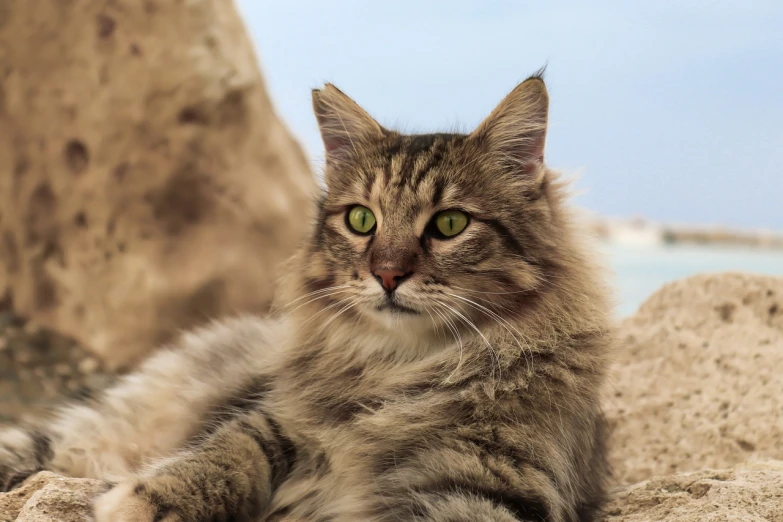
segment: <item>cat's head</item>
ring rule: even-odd
[[[493,320],[524,312],[536,298],[537,290],[551,277],[550,268],[557,266],[559,225],[556,208],[559,198],[552,176],[543,163],[548,114],[548,93],[540,74],[520,83],[471,134],[404,135],[383,127],[349,97],[331,84],[313,92],[314,109],[326,149],[325,181],[328,190],[322,199],[304,270],[304,290],[327,307],[393,327],[445,328],[447,324]]]

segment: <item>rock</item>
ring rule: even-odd
[[[608,416],[613,427],[612,464],[620,484],[631,484],[659,476],[685,471],[731,468],[751,458],[783,459],[783,278],[756,275],[728,273],[696,276],[666,285],[643,304],[637,314],[623,322],[620,328],[621,340],[605,401]]]
[[[7,340],[7,348],[0,352],[0,425],[23,422],[49,412],[54,405],[62,403],[64,398],[82,398],[96,394],[114,378],[114,374],[105,370],[98,360],[72,341],[44,328],[10,327],[19,320],[0,321],[0,338]]]
[[[612,497],[607,521],[664,521],[783,520],[783,351],[783,278],[746,274],[726,273],[700,275],[666,285],[644,303],[638,312],[620,325],[620,343],[605,400],[613,438],[611,459],[621,491]]]
[[[17,489],[8,493],[0,493],[0,522],[8,522],[16,520],[18,522],[81,522],[90,518],[92,498],[105,489],[105,483],[99,480],[66,478],[50,472],[41,472],[29,479]]]
[[[734,469],[717,471],[707,470],[655,478],[630,487],[614,495],[607,509],[606,522],[714,522],[723,521],[766,522],[783,520],[783,462],[772,461],[751,464]]]
[[[193,0],[186,2],[119,0],[110,2],[42,0],[34,2],[0,2],[0,301],[12,303],[15,311],[34,320],[30,327],[44,326],[77,340],[113,368],[126,367],[179,331],[214,317],[241,312],[265,312],[271,301],[275,265],[291,253],[309,225],[307,212],[315,184],[304,155],[274,113],[251,46],[231,0]],[[309,104],[308,93],[302,92],[302,104]]]

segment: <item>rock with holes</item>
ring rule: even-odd
[[[697,470],[730,468],[750,458],[770,458],[783,460],[783,278],[746,274],[725,273],[700,275],[669,284],[650,297],[633,316],[620,325],[620,342],[605,399],[608,416],[613,428],[612,463],[619,483],[632,484],[656,476]]]
[[[8,493],[0,493],[0,522],[8,522],[16,520],[18,522],[79,522],[90,519],[92,498],[107,488],[103,481],[87,479],[67,478],[48,472],[41,472],[30,478],[18,488]]]
[[[11,299],[15,310],[80,341],[114,367],[129,364],[176,332],[212,317],[244,311],[265,311],[270,303],[275,265],[290,254],[308,226],[307,208],[315,184],[304,155],[273,112],[252,49],[231,0],[195,0],[184,2],[153,0],[118,0],[110,2],[42,0],[34,2],[0,2],[0,298]],[[302,92],[302,104],[309,104],[307,92]]]
[[[783,462],[769,461],[765,462],[755,462],[732,469],[716,471],[708,470],[655,478],[627,488],[615,494],[607,508],[606,522],[721,522],[725,521],[764,522],[783,520]]]

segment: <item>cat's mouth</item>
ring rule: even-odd
[[[393,298],[390,297],[385,300],[385,302],[376,308],[379,311],[388,311],[393,313],[406,314],[417,315],[420,313],[418,311],[400,304],[394,301]]]

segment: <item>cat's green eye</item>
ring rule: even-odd
[[[469,219],[467,214],[458,210],[446,210],[438,214],[435,219],[435,224],[439,232],[446,237],[452,237],[457,235],[460,233],[467,227]]]
[[[374,215],[371,210],[363,206],[357,205],[350,209],[347,215],[347,223],[352,230],[360,234],[369,234],[374,228],[376,224],[376,220]]]

